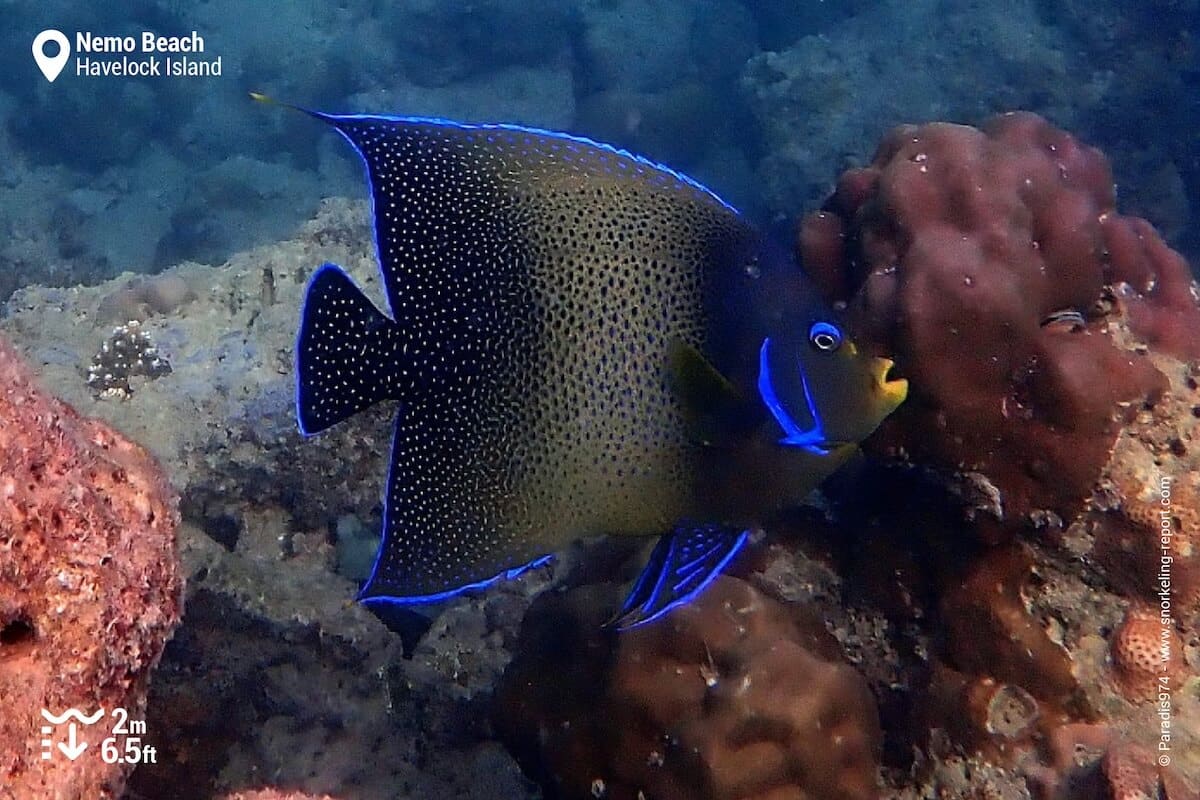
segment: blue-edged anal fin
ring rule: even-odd
[[[302,433],[308,435],[320,432],[379,401],[397,396],[398,382],[404,371],[396,356],[399,337],[396,325],[381,313],[342,269],[334,264],[324,264],[310,279],[305,296],[296,343],[296,394],[297,418]]]
[[[296,345],[297,415],[302,432],[313,435],[383,399],[399,399],[384,497],[384,529],[374,568],[359,598],[364,601],[432,602],[515,575],[548,559],[530,535],[511,519],[511,465],[507,450],[499,445],[501,429],[490,430],[482,421],[495,417],[470,396],[468,383],[464,391],[431,391],[429,378],[420,361],[422,354],[395,322],[380,312],[341,268],[327,263],[313,275],[307,291]]]
[[[397,414],[385,491],[382,541],[371,573],[359,596],[360,601],[414,604],[437,602],[514,577],[549,560],[546,549],[531,530],[514,518],[509,456],[483,434],[477,408],[467,402],[446,402],[445,397],[429,394],[410,403],[405,401]]]
[[[629,596],[616,616],[609,624],[620,631],[652,622],[698,596],[721,572],[744,546],[749,537],[749,531],[726,525],[682,523],[670,533],[660,538]]]

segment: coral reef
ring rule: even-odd
[[[0,338],[0,554],[0,697],[0,795],[14,800],[57,797],[118,798],[132,764],[105,764],[100,755],[101,741],[113,733],[110,719],[82,728],[76,744],[88,747],[78,758],[43,758],[40,746],[43,708],[57,715],[73,708],[88,716],[99,710],[125,709],[132,719],[142,719],[149,677],[181,615],[183,580],[175,540],[178,501],[157,463],[144,450],[99,421],[85,418],[41,389],[12,346]]]
[[[352,602],[357,583],[336,573],[339,553],[378,537],[378,483],[385,470],[391,407],[345,431],[304,442],[295,430],[291,347],[304,283],[314,264],[337,259],[370,289],[379,286],[363,204],[333,199],[290,240],[239,254],[220,268],[187,263],[172,271],[197,293],[187,304],[149,315],[139,325],[173,367],[169,377],[143,382],[121,403],[96,398],[81,376],[94,354],[107,299],[124,292],[128,276],[93,287],[21,289],[3,308],[0,324],[58,395],[144,444],[166,466],[181,495],[178,539],[187,581],[186,616],[168,646],[150,689],[145,713],[158,763],[140,766],[130,778],[130,796],[207,800],[228,793],[269,788],[345,797],[351,789],[356,800],[392,800],[397,797],[534,798],[537,792],[490,734],[487,718],[491,690],[508,659],[516,629],[532,595],[546,586],[554,572],[544,567],[486,594],[428,610],[436,619],[405,611],[377,616]],[[344,485],[347,493],[330,503],[332,485]],[[363,526],[337,523],[352,512]]]
[[[167,465],[183,497],[179,539],[188,583],[187,614],[154,677],[146,715],[161,759],[131,776],[131,796],[208,800],[224,793],[275,789],[361,798],[554,796],[603,790],[611,797],[673,771],[684,791],[738,794],[725,775],[753,750],[768,756],[774,778],[807,765],[783,740],[814,713],[845,724],[859,788],[899,798],[1090,798],[1108,792],[1101,762],[1110,748],[1156,748],[1158,703],[1125,696],[1113,660],[1114,634],[1132,607],[1158,608],[1163,478],[1170,478],[1173,626],[1182,661],[1172,665],[1173,766],[1137,779],[1200,783],[1200,698],[1197,694],[1195,501],[1200,489],[1200,373],[1171,354],[1178,287],[1158,297],[1133,267],[1100,299],[1112,307],[1051,316],[1049,337],[1097,339],[1153,379],[1152,406],[1086,401],[1061,413],[1091,425],[1096,406],[1111,412],[1103,456],[1072,516],[1034,515],[1043,527],[988,549],[989,517],[1007,512],[1008,486],[979,471],[964,473],[957,497],[945,495],[946,464],[914,459],[899,468],[870,463],[827,487],[822,505],[770,523],[767,545],[749,553],[737,577],[720,581],[711,605],[680,609],[679,625],[614,638],[599,629],[621,592],[610,582],[629,552],[601,543],[482,593],[435,607],[371,612],[348,603],[379,525],[378,479],[384,472],[391,409],[306,442],[294,431],[291,346],[304,281],[316,263],[339,260],[370,293],[379,291],[363,204],[331,199],[292,239],[239,254],[217,269],[190,263],[172,271],[198,294],[184,305],[147,315],[140,325],[173,367],[169,378],[144,382],[126,402],[101,402],[80,377],[93,355],[107,297],[122,294],[127,277],[95,287],[22,289],[0,310],[0,323],[56,394],[137,439]],[[847,222],[830,208],[806,237],[825,263],[846,263],[860,243],[835,234]],[[769,723],[744,753],[728,747],[741,708]],[[815,703],[796,675],[830,679],[845,698],[837,708]],[[830,295],[849,297],[859,274],[848,269],[823,272]],[[773,693],[756,706],[726,695],[743,677]],[[656,739],[670,713],[695,755]],[[1136,246],[1155,270],[1172,260],[1143,240]],[[541,795],[496,740],[495,728],[543,789]],[[1025,418],[1010,414],[1005,440],[1018,440]],[[1133,323],[1137,304],[1166,327]],[[881,728],[848,711],[876,708]],[[938,429],[948,439],[975,431]]]
[[[941,796],[972,796],[949,767],[959,759],[988,769],[987,796],[1024,797],[1023,775],[1042,797],[1132,796],[1133,787],[1187,797],[1200,775],[1196,746],[1197,696],[1197,463],[1200,420],[1195,361],[1200,355],[1200,301],[1188,266],[1145,221],[1119,215],[1105,157],[1032,114],[1009,114],[978,129],[942,124],[903,127],[886,136],[870,166],[845,172],[824,208],[800,221],[796,242],[805,268],[826,298],[842,306],[859,338],[894,357],[913,388],[907,404],[885,424],[869,449],[899,465],[854,485],[853,506],[834,505],[837,535],[851,542],[831,546],[840,572],[857,581],[855,599],[885,610],[895,624],[926,626],[932,642],[925,671],[906,663],[907,700],[882,703],[886,754],[917,746],[935,761],[924,774]],[[1046,744],[1098,729],[1105,733],[1089,759],[1058,758]],[[889,688],[872,679],[875,696],[887,700]],[[894,629],[889,635],[898,648],[907,638]]]
[[[1009,114],[994,118],[982,130],[941,123],[897,128],[883,140],[870,167],[845,172],[824,212],[802,222],[799,245],[805,266],[832,301],[847,304],[853,327],[872,345],[895,356],[900,371],[911,379],[914,390],[902,410],[885,423],[876,449],[945,472],[965,495],[982,485],[989,502],[975,505],[1013,526],[1059,527],[1082,511],[1122,429],[1139,409],[1158,403],[1168,383],[1144,352],[1118,340],[1117,319],[1165,353],[1187,358],[1200,352],[1200,314],[1186,265],[1145,223],[1119,216],[1108,163],[1100,153],[1032,114]]]
[[[1146,748],[1120,740],[1109,727],[1084,724],[1073,724],[1057,729],[1047,741],[1048,763],[1033,770],[1030,779],[1034,797],[1040,800],[1140,800],[1144,798],[1160,798],[1166,800],[1195,797],[1195,793],[1169,767],[1164,765]]]
[[[1113,676],[1113,647],[1131,603],[1102,577],[1098,565],[1054,542],[1026,541],[986,549],[972,543],[971,526],[912,471],[880,468],[852,484],[854,495],[833,505],[834,521],[812,520],[776,530],[783,539],[771,549],[761,573],[750,577],[791,601],[815,608],[878,699],[884,732],[884,760],[887,797],[1026,798],[1036,789],[1038,797],[1078,800],[1100,797],[1099,762],[1109,745],[1152,750],[1163,744],[1171,767],[1154,770],[1181,786],[1196,786],[1200,777],[1200,704],[1193,627],[1162,621],[1156,612],[1143,633],[1153,637],[1153,660],[1141,664],[1139,695],[1131,698]],[[1083,757],[1074,744],[1064,746],[1060,760],[1048,743],[1078,739],[1103,730],[1103,743]],[[1143,681],[1151,676],[1159,689],[1148,703]],[[1164,635],[1173,642],[1169,661],[1162,661]],[[1161,740],[1163,716],[1170,720],[1169,741]],[[1140,657],[1151,642],[1136,642]]]
[[[599,627],[614,595],[601,588],[539,598],[525,620],[516,657],[499,689],[494,719],[501,736],[531,774],[540,775],[550,798],[670,799],[807,797],[866,798],[875,797],[879,733],[874,701],[863,680],[841,658],[840,649],[815,617],[775,600],[738,578],[723,575],[697,600],[658,623],[615,636]]]
[[[1135,420],[1122,431],[1089,505],[1091,511],[1064,535],[1068,548],[1092,560],[1110,583],[1131,598],[1158,607],[1168,593],[1172,604],[1171,614],[1183,626],[1195,631],[1200,624],[1200,474],[1197,470],[1200,438],[1200,388],[1197,363],[1179,361],[1150,354],[1160,371],[1168,378],[1170,389],[1152,409],[1140,412]]]
[[[86,289],[27,288],[17,292],[5,306],[2,324],[55,392],[72,405],[103,418],[145,446],[169,467],[186,509],[204,527],[215,531],[240,515],[229,510],[243,500],[255,508],[276,503],[291,508],[298,517],[327,521],[347,512],[369,510],[378,503],[377,475],[383,475],[391,409],[381,409],[374,422],[342,435],[339,431],[304,443],[296,430],[293,406],[292,350],[297,314],[305,281],[313,265],[329,259],[345,264],[364,286],[378,285],[364,204],[335,199],[324,204],[321,213],[288,241],[239,254],[220,270],[192,263],[171,272],[189,286],[204,288],[187,305],[143,319],[135,328],[139,339],[152,341],[158,359],[171,365],[170,377],[155,380],[135,379],[125,403],[98,402],[94,388],[79,378],[97,355],[97,336],[112,301],[128,287],[129,279],[117,279]],[[348,493],[335,509],[327,508],[328,487],[343,486]],[[184,409],[195,424],[181,424],[180,411]]]
[[[1100,153],[1029,113],[995,117],[981,129],[942,124],[902,127],[886,136],[870,166],[845,172],[824,208],[800,221],[796,242],[805,268],[828,300],[842,305],[859,338],[894,356],[912,386],[908,402],[883,427],[870,449],[901,464],[882,475],[881,499],[854,515],[873,540],[900,541],[910,552],[936,554],[927,567],[931,583],[907,584],[905,597],[935,602],[929,673],[911,681],[914,715],[883,716],[887,731],[914,725],[913,740],[937,761],[928,779],[944,793],[958,781],[948,767],[954,759],[1015,771],[1015,778],[992,773],[988,792],[1020,798],[1021,775],[1044,798],[1155,796],[1190,796],[1200,772],[1195,752],[1200,730],[1185,722],[1200,713],[1194,691],[1197,604],[1197,463],[1200,426],[1195,360],[1200,356],[1200,303],[1186,262],[1144,221],[1119,214],[1108,163]],[[959,519],[890,510],[913,502],[958,508]],[[895,586],[859,589],[866,601],[892,608]]]

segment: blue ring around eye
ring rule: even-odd
[[[809,340],[817,348],[824,351],[836,350],[842,342],[843,338],[841,331],[834,325],[823,321],[819,321],[812,324],[809,331]],[[827,337],[831,341],[823,344],[822,339]]]

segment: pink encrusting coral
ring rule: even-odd
[[[1115,683],[1128,698],[1135,701],[1154,698],[1160,685],[1171,686],[1181,685],[1184,674],[1182,666],[1183,644],[1173,627],[1163,625],[1157,611],[1136,606],[1130,608],[1113,634],[1111,645],[1112,672]]]
[[[1180,358],[1200,356],[1200,307],[1187,265],[1144,221],[1119,215],[1109,163],[1102,154],[1033,114],[1017,113],[995,117],[981,129],[943,123],[898,127],[883,140],[870,166],[845,173],[824,211],[806,217],[800,226],[799,247],[804,266],[830,301],[845,303],[856,335],[893,357],[912,385],[908,401],[882,427],[876,449],[942,471],[989,500],[979,506],[1016,525],[1071,519],[1081,511],[1123,425],[1141,406],[1154,404],[1166,389],[1166,380],[1145,355],[1146,346]],[[1144,346],[1131,349],[1117,342],[1113,329],[1122,320]]]
[[[141,719],[149,675],[180,618],[183,582],[176,547],[177,499],[159,466],[147,452],[99,421],[87,419],[40,388],[12,346],[0,339],[0,699],[0,795],[16,800],[54,798],[119,798],[132,764],[107,764],[102,756],[102,741],[114,734],[113,709],[123,708],[133,720]],[[70,744],[66,722],[43,733],[43,708],[57,716],[73,708],[90,717],[102,708],[105,714],[94,724],[77,726],[75,748],[87,746],[74,760],[57,750],[55,742]],[[123,754],[127,745],[122,735],[112,743]]]

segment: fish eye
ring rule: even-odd
[[[810,343],[817,349],[824,352],[832,352],[838,349],[842,342],[842,333],[837,327],[826,322],[816,322],[810,327],[809,336]]]

